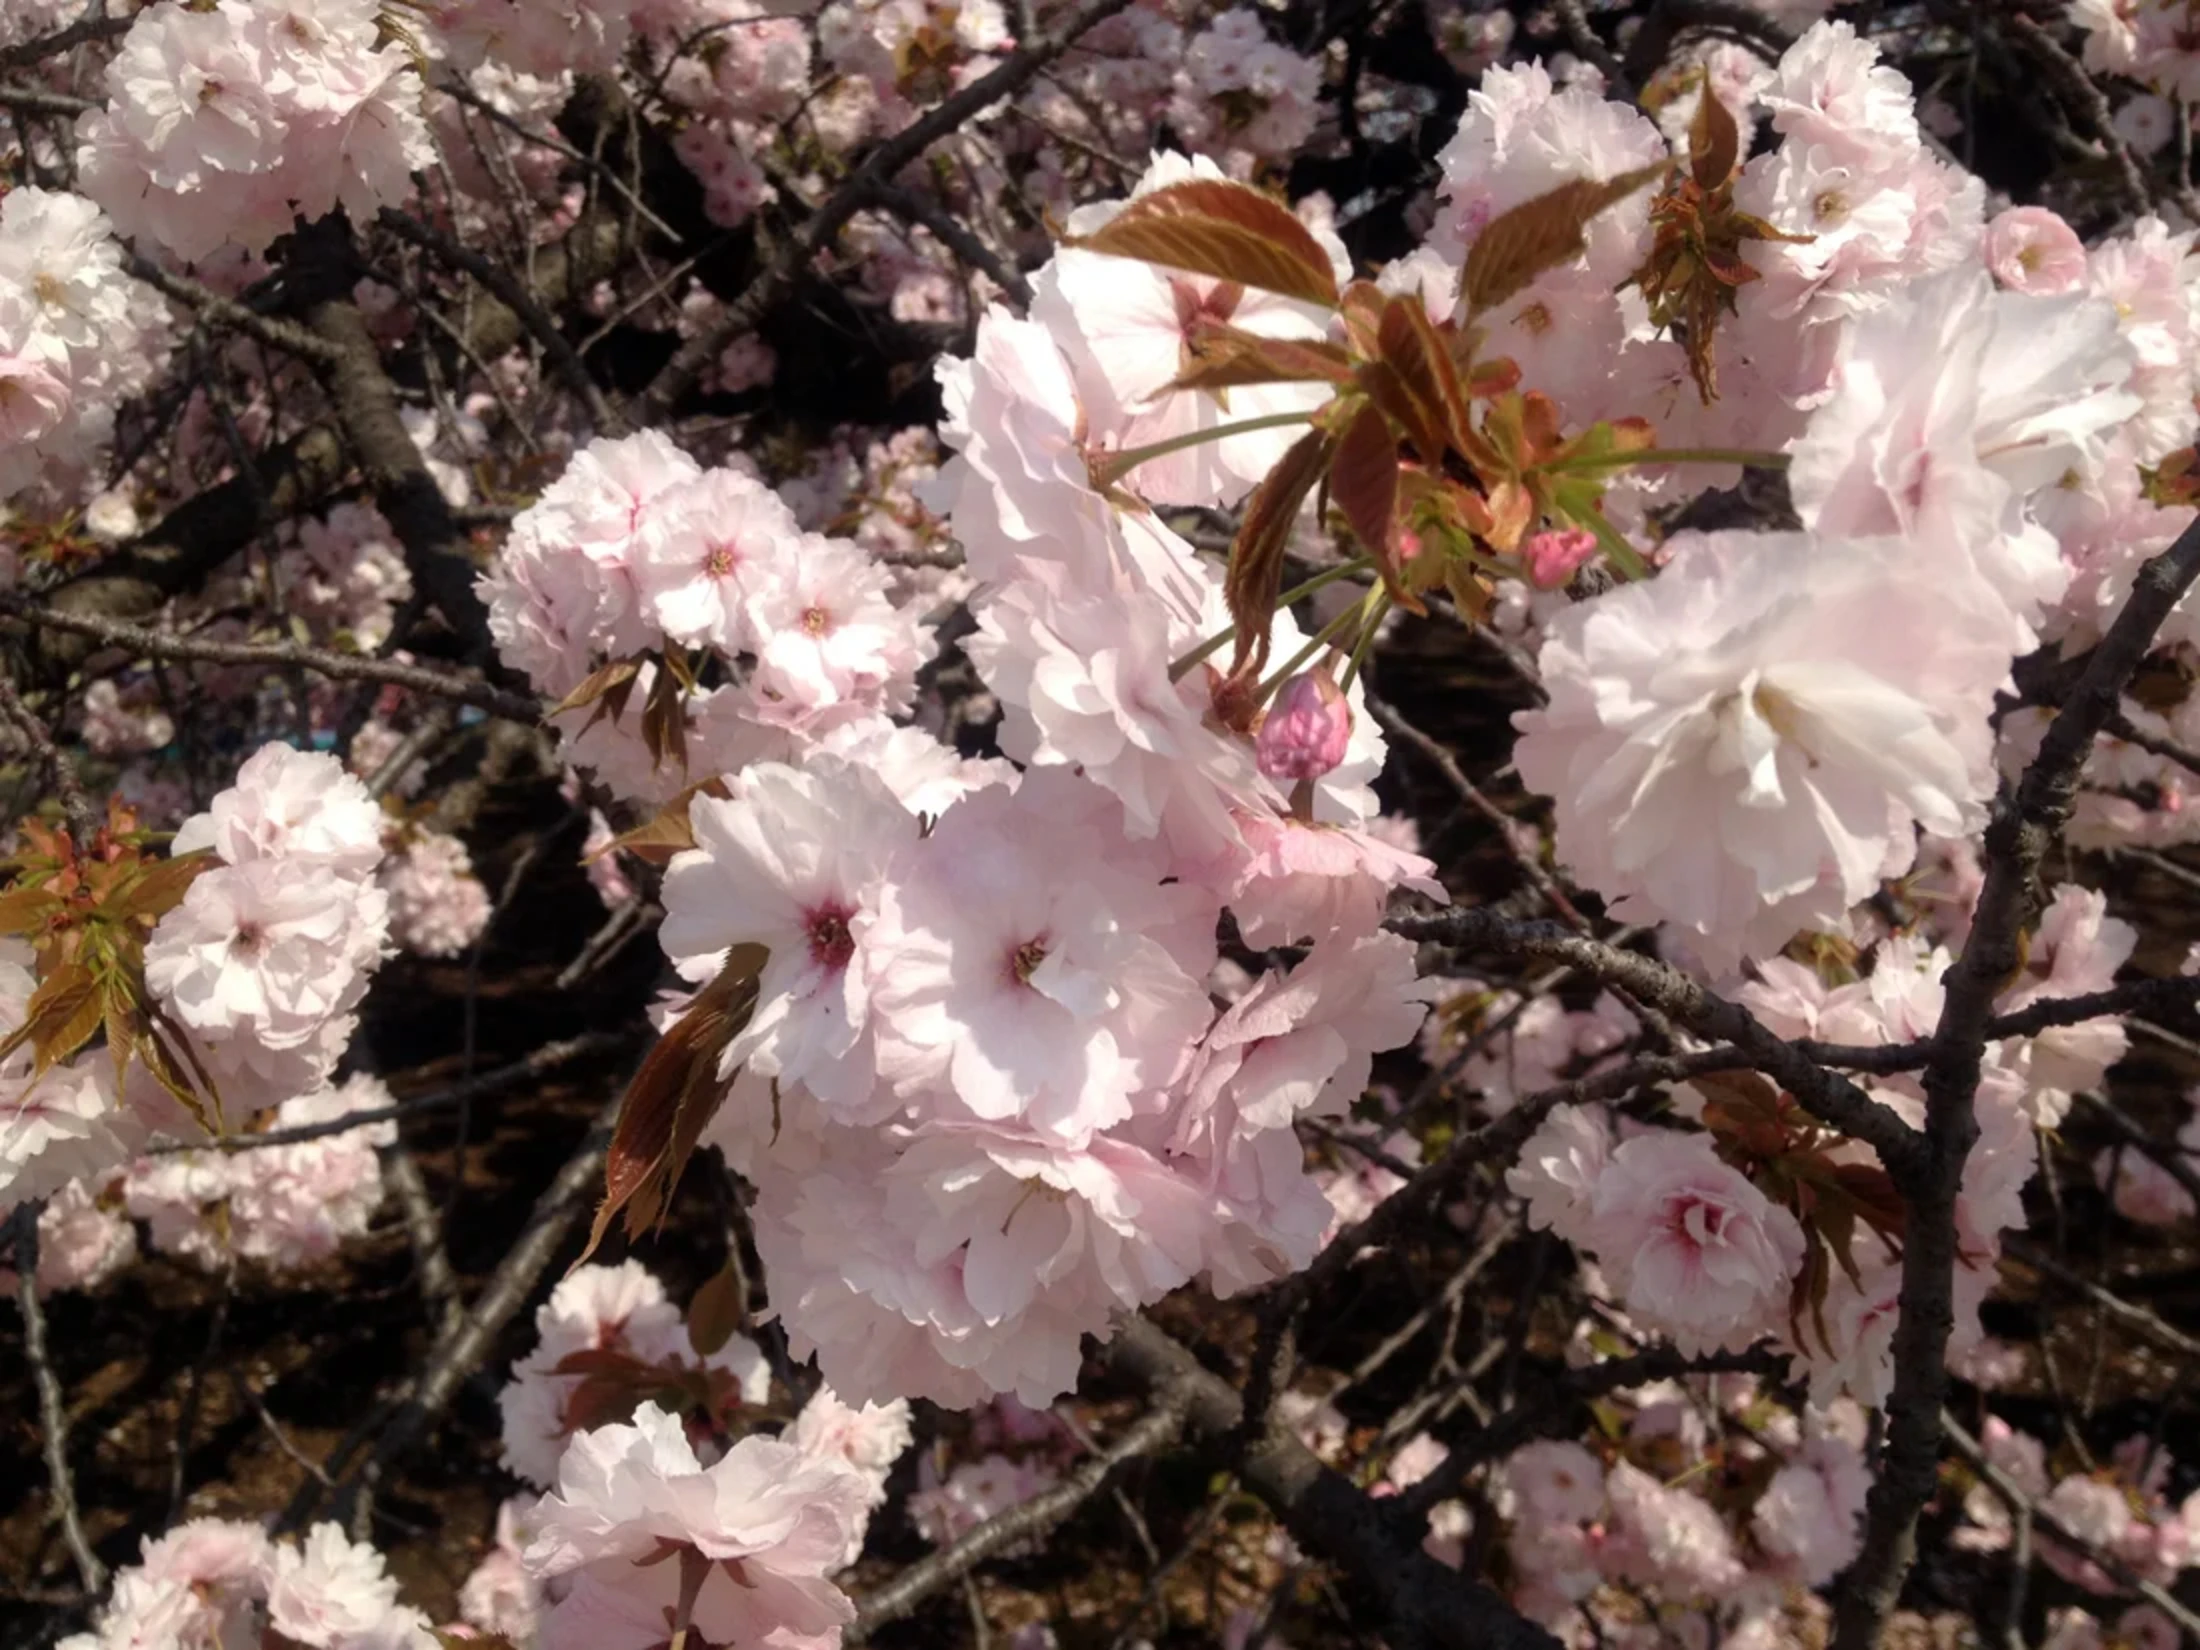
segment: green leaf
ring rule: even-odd
[[[1286,206],[1247,186],[1219,179],[1192,179],[1133,198],[1104,226],[1090,234],[1065,239],[1066,246],[1178,268],[1330,308],[1338,306],[1339,293],[1331,260],[1311,233]]]

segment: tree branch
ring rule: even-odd
[[[1892,1174],[1914,1167],[1922,1158],[1923,1138],[1895,1113],[1846,1078],[1824,1069],[1766,1028],[1747,1009],[1716,994],[1664,963],[1566,931],[1553,923],[1517,921],[1480,909],[1455,909],[1432,914],[1391,919],[1385,926],[1408,938],[1558,961],[1625,991],[1699,1035],[1733,1045],[1751,1067],[1773,1078],[1818,1119],[1872,1146]]]
[[[629,408],[635,424],[644,427],[664,422],[673,407],[732,342],[754,331],[765,314],[783,298],[800,272],[877,193],[931,145],[995,103],[1014,95],[1098,24],[1126,8],[1129,0],[1084,0],[1051,32],[1019,47],[993,69],[879,144],[782,246],[772,260],[712,327],[686,340]]]
[[[0,592],[0,610],[35,626],[80,635],[145,659],[304,669],[332,679],[375,682],[465,704],[506,719],[533,725],[542,721],[544,705],[529,697],[426,668],[367,656],[343,654],[290,642],[255,644],[210,641],[42,607],[15,592]]]
[[[1314,1456],[1286,1427],[1272,1423],[1251,1438],[1240,1437],[1244,1408],[1238,1393],[1148,1319],[1128,1318],[1104,1350],[1110,1367],[1155,1389],[1184,1392],[1191,1431],[1224,1445],[1240,1480],[1269,1503],[1302,1546],[1334,1563],[1373,1607],[1375,1623],[1392,1650],[1555,1650],[1556,1641],[1488,1588],[1430,1558],[1382,1505]]]
[[[2200,518],[2167,549],[2142,566],[2123,610],[2094,651],[2013,794],[2001,797],[1985,834],[1985,879],[1964,951],[1945,975],[1946,998],[1925,1072],[1926,1118],[1922,1152],[1887,1167],[1907,1205],[1898,1317],[1892,1344],[1893,1380],[1881,1472],[1868,1494],[1864,1542],[1836,1595],[1834,1650],[1872,1650],[1915,1558],[1917,1518],[1935,1490],[1947,1388],[1946,1346],[1953,1327],[1953,1276],[1959,1263],[1955,1209],[1965,1161],[1979,1134],[1974,1105],[1995,998],[2021,966],[2020,933],[2038,905],[2040,870],[2069,817],[2083,764],[2102,728],[2120,707],[2121,694],[2167,617],[2200,574]]]
[[[165,600],[192,590],[269,528],[312,508],[341,485],[351,471],[341,432],[333,422],[316,423],[265,453],[249,475],[238,475],[183,502],[118,555],[48,593],[49,611],[129,621],[153,614]],[[630,250],[623,225],[615,214],[601,210],[585,214],[561,240],[536,252],[532,260],[533,290],[539,302],[553,307],[615,272]],[[471,307],[465,335],[469,348],[483,359],[494,359],[509,350],[525,332],[518,315],[493,297],[481,297]],[[40,638],[32,656],[44,678],[60,679],[79,666],[92,649],[87,638],[54,631]]]
[[[1165,1386],[1157,1392],[1157,1404],[1105,1452],[1082,1463],[1059,1482],[1027,1501],[979,1523],[953,1544],[913,1564],[865,1596],[859,1603],[857,1619],[844,1636],[844,1644],[858,1645],[884,1624],[907,1614],[933,1594],[969,1573],[990,1556],[1041,1537],[1102,1491],[1127,1463],[1167,1447],[1186,1426],[1186,1398]]]
[[[72,759],[58,747],[44,721],[28,708],[9,675],[0,671],[0,714],[15,725],[37,760],[48,769],[70,833],[79,847],[88,849],[101,826],[101,815],[84,790]]]

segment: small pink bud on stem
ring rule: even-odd
[[[1262,775],[1281,781],[1315,780],[1338,766],[1345,756],[1353,722],[1345,695],[1324,662],[1291,678],[1280,687],[1256,737],[1256,761]]]

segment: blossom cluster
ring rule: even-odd
[[[81,482],[103,460],[119,406],[151,383],[165,362],[169,338],[165,309],[152,294],[129,279],[107,215],[81,195],[25,186],[0,198],[0,502],[39,483],[66,496],[69,481]]]
[[[757,1345],[734,1333],[704,1354],[697,1349],[698,1331],[639,1262],[583,1267],[565,1277],[536,1315],[537,1342],[501,1394],[506,1464],[545,1493],[517,1496],[500,1513],[500,1545],[462,1589],[462,1606],[473,1625],[548,1646],[601,1644],[604,1634],[663,1621],[683,1606],[708,1642],[830,1646],[854,1611],[829,1578],[858,1557],[872,1510],[884,1500],[886,1475],[910,1440],[906,1404],[849,1408],[829,1389],[818,1391],[777,1438],[753,1430],[754,1418],[768,1412],[773,1378]]]
[[[196,878],[180,904],[160,921],[145,949],[146,985],[188,1037],[229,1118],[241,1118],[317,1089],[328,1081],[356,1026],[355,1011],[388,947],[388,897],[374,879],[384,857],[381,810],[335,758],[272,743],[245,760],[232,787],[178,829],[171,849],[178,855],[207,850],[217,863]]]
[[[301,1543],[273,1540],[257,1524],[204,1517],[181,1524],[156,1539],[147,1538],[139,1561],[119,1573],[90,1630],[62,1639],[65,1650],[123,1650],[146,1645],[211,1645],[281,1642],[319,1650],[434,1650],[439,1641],[425,1613],[399,1601],[397,1581],[387,1574],[385,1557],[372,1546],[350,1540],[336,1523],[316,1524]]]
[[[361,221],[411,195],[411,175],[432,159],[416,73],[404,45],[381,41],[376,0],[227,0],[206,9],[162,0],[140,12],[105,73],[109,103],[81,117],[77,161],[86,191],[126,234],[143,237],[186,261],[201,260],[228,244],[256,256],[301,220],[312,221],[340,208]]]
[[[395,1124],[387,1119],[284,1144],[254,1145],[249,1133],[232,1149],[188,1149],[141,1156],[124,1172],[119,1187],[123,1207],[132,1218],[146,1223],[151,1248],[219,1272],[233,1257],[277,1272],[300,1269],[332,1256],[346,1239],[362,1235],[383,1200],[384,1186],[378,1150],[396,1142]],[[281,1132],[338,1123],[350,1114],[384,1111],[395,1102],[386,1086],[372,1076],[356,1075],[342,1082],[281,1103],[265,1115],[268,1129]]]
[[[1466,1099],[1527,1138],[1493,1198],[1437,1210],[1493,1254],[1517,1219],[1571,1248],[1576,1364],[1664,1343],[1684,1358],[1784,1357],[1792,1403],[1724,1377],[1619,1392],[1588,1440],[1531,1443],[1433,1513],[1429,1551],[1448,1564],[1502,1545],[1513,1604],[1576,1644],[1677,1639],[1779,1645],[1858,1549],[1869,1411],[1890,1399],[1905,1240],[1894,1164],[1746,1069],[1597,1090],[1643,1033],[1700,1052],[1637,997],[1509,977],[1394,933],[1464,892],[1380,800],[1400,610],[1481,624],[1533,690],[1506,753],[1530,800],[1501,843],[1557,914],[1587,929],[1550,872],[1778,1037],[1884,1052],[1934,1036],[1982,881],[1979,834],[2058,714],[2009,697],[2027,655],[2092,648],[2190,517],[2200,366],[2199,232],[2163,207],[2090,244],[2053,210],[2008,204],[1948,155],[1938,109],[1814,0],[1757,7],[1801,32],[1778,56],[1696,40],[1637,105],[1581,61],[1506,63],[1512,9],[1432,19],[1437,49],[1478,78],[1398,256],[1359,286],[1341,232],[1371,205],[1229,188],[1276,181],[1332,119],[1415,123],[1429,108],[1286,43],[1265,7],[1129,7],[854,213],[817,262],[836,299],[963,351],[937,366],[938,430],[842,427],[797,453],[761,405],[786,339],[734,338],[699,384],[724,421],[606,434],[522,351],[445,376],[409,290],[370,279],[353,294],[379,344],[425,350],[430,390],[402,416],[447,503],[488,495],[479,587],[500,661],[540,692],[611,939],[653,924],[678,982],[654,1012],[738,1188],[777,1327],[735,1334],[633,1262],[581,1266],[554,1288],[500,1397],[502,1463],[521,1483],[461,1601],[471,1628],[546,1647],[702,1640],[826,1650],[855,1617],[841,1588],[911,1438],[910,1399],[970,1411],[911,1464],[907,1524],[940,1546],[1055,1483],[1074,1453],[1044,1414],[1124,1317],[1191,1285],[1227,1297],[1298,1274],[1446,1145],[1429,1100]],[[440,227],[539,249],[614,186],[558,126],[594,77],[630,77],[715,231],[825,196],[843,163],[1004,61],[1027,13],[986,0],[829,0],[801,15],[755,0],[157,1],[136,11],[76,132],[74,194],[32,185],[0,198],[0,495],[62,513],[37,553],[57,564],[134,537],[140,504],[299,429],[288,368],[228,406],[242,348],[186,393],[160,457],[104,477],[118,417],[163,365],[170,326],[116,236],[248,301],[283,290],[282,235],[411,200]],[[478,954],[493,908],[466,842],[437,823],[421,700],[223,666],[193,676],[257,751],[208,808],[158,659],[71,685],[64,714],[193,873],[143,944],[144,1007],[210,1105],[204,1117],[140,1062],[0,1056],[0,1209],[42,1198],[35,1292],[96,1286],[146,1248],[212,1270],[309,1268],[368,1230],[389,1122],[261,1143],[391,1104],[372,1076],[337,1077],[382,960]],[[323,1525],[300,1547],[208,1520],[153,1541],[76,1644],[430,1645],[373,1552]],[[2128,1050],[2106,1016],[1987,1042],[1955,1209],[1952,1365],[1993,1386],[1981,1311],[2055,1135]],[[423,611],[390,518],[339,495],[159,622],[246,640],[268,595],[322,648],[411,662]],[[2200,1516],[2143,1440],[2096,1466],[1991,1420],[1986,1460],[2086,1546],[2033,1530],[2042,1563],[2097,1599],[2189,1569]],[[2068,840],[2079,851],[2189,844],[2200,605],[2183,604],[2084,770]],[[2138,933],[2076,881],[2045,891],[1996,1015],[2107,991],[2141,958]],[[2137,148],[2200,92],[2183,4],[2078,0],[2090,66],[2146,82],[2105,131]],[[691,268],[648,268],[567,296],[597,335],[716,336],[730,308]],[[1163,200],[1220,201],[1290,254],[1277,288],[1153,259]],[[2191,1221],[2200,1115],[2167,1147],[2086,1152],[2106,1205],[2140,1227]],[[1577,184],[1612,192],[1519,281],[1486,280],[1520,213]],[[1440,341],[1461,460],[1421,444],[1397,337]],[[1373,430],[1396,461],[1372,503],[1344,463],[1292,491],[1308,443]],[[1324,1460],[1345,1464],[1352,1423],[1303,1388],[1276,1408]],[[1827,1056],[1886,1117],[1923,1123],[1918,1077]],[[2153,1643],[2164,1618],[2065,1611],[2055,1644]],[[1732,238],[1678,304],[1673,225],[1695,210]],[[990,275],[888,199],[915,189],[1005,257]],[[1444,1469],[1444,1444],[1418,1431],[1363,1481],[1400,1496]],[[31,1026],[39,955],[0,949],[0,1034]],[[1998,1553],[2015,1539],[2002,1493],[1976,1484],[1956,1547]],[[1188,150],[1113,169],[1163,127]]]

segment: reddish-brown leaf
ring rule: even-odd
[[[1351,282],[1341,295],[1339,308],[1352,352],[1363,358],[1375,357],[1379,352],[1378,338],[1381,316],[1391,297],[1374,283],[1363,279]]]
[[[1190,356],[1170,388],[1211,390],[1283,382],[1324,381],[1340,385],[1351,382],[1351,358],[1341,346],[1320,340],[1273,339],[1218,323],[1201,327],[1192,341]]]
[[[614,1218],[624,1213],[626,1234],[632,1239],[659,1222],[693,1147],[731,1081],[718,1073],[720,1055],[753,1014],[768,948],[751,942],[733,946],[719,974],[698,993],[684,1014],[666,1031],[640,1067],[624,1098],[606,1159],[605,1190],[578,1266],[594,1253]]]
[[[1192,179],[1132,199],[1111,221],[1091,234],[1067,239],[1066,245],[1173,267],[1332,308],[1338,304],[1339,292],[1330,259],[1310,232],[1286,206],[1246,186],[1219,179]]]
[[[1418,611],[1422,605],[1403,590],[1395,554],[1393,528],[1399,489],[1399,456],[1390,421],[1372,403],[1363,403],[1340,435],[1328,472],[1329,494],[1365,550],[1373,558],[1394,598]]]
[[[685,695],[676,674],[669,669],[662,669],[653,677],[643,712],[641,729],[645,747],[651,756],[653,767],[661,767],[668,758],[675,761],[684,772],[687,760],[686,739]]]
[[[639,656],[610,661],[593,672],[552,709],[551,716],[592,704],[617,688],[632,682],[639,673],[643,661]]]
[[[686,1311],[689,1342],[699,1356],[707,1358],[721,1350],[739,1328],[745,1311],[744,1290],[740,1273],[731,1258],[695,1292]]]
[[[1452,354],[1419,301],[1395,296],[1385,308],[1379,327],[1378,342],[1382,358],[1396,373],[1418,403],[1431,410],[1447,444],[1460,447],[1470,426],[1468,405]],[[1421,453],[1424,461],[1434,467],[1443,461],[1441,449]]]
[[[1269,635],[1281,585],[1285,549],[1298,512],[1328,463],[1335,437],[1317,428],[1300,437],[1250,495],[1230,554],[1225,583],[1226,602],[1237,632],[1228,686],[1241,687],[1264,667],[1269,652]]]
[[[1664,171],[1664,165],[1650,165],[1604,180],[1576,179],[1496,215],[1479,234],[1463,265],[1460,291],[1470,315],[1487,311],[1522,291],[1541,273],[1568,263],[1585,250],[1585,227],[1602,212],[1641,189]]]
[[[699,795],[726,796],[725,784],[715,777],[682,790],[647,821],[620,835],[588,857],[591,861],[623,849],[648,863],[663,866],[679,853],[697,846],[691,823],[692,802]]]
[[[1723,100],[1715,95],[1707,82],[1702,91],[1696,113],[1691,124],[1689,146],[1691,175],[1698,186],[1708,192],[1726,184],[1738,168],[1740,151],[1740,137],[1737,124]]]
[[[1906,1230],[1908,1208],[1885,1169],[1875,1164],[1857,1163],[1830,1164],[1830,1175],[1861,1219],[1885,1236],[1899,1239]]]
[[[1443,408],[1437,402],[1422,398],[1390,362],[1378,359],[1362,362],[1356,372],[1356,384],[1370,401],[1403,430],[1416,453],[1432,466],[1438,464],[1450,440]]]

